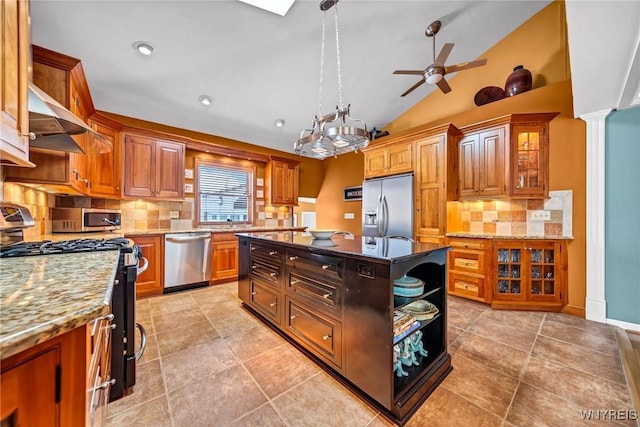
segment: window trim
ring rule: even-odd
[[[194,184],[195,213],[194,213],[196,225],[205,225],[214,226],[227,224],[226,221],[208,221],[204,222],[200,220],[200,193],[199,166],[211,166],[229,169],[233,169],[246,172],[250,175],[248,193],[248,217],[251,219],[247,221],[233,221],[237,224],[249,224],[253,225],[255,223],[256,201],[255,193],[257,168],[255,165],[245,165],[235,162],[224,161],[216,159],[204,159],[196,157],[195,162]]]

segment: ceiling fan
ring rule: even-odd
[[[441,28],[441,22],[437,19],[426,28],[425,33],[426,37],[433,37],[433,52],[434,58],[433,63],[423,70],[397,70],[392,73],[395,74],[421,75],[424,77],[400,96],[404,97],[425,82],[429,84],[436,84],[445,94],[451,91],[451,87],[443,77],[447,74],[460,71],[485,65],[487,61],[486,59],[481,59],[450,66],[445,66],[445,62],[454,47],[454,43],[446,43],[441,50],[437,58],[435,56],[435,36]]]

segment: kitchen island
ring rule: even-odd
[[[330,239],[318,240],[302,232],[239,234],[239,268],[238,295],[244,306],[351,390],[394,422],[403,425],[435,389],[451,370],[451,358],[447,351],[447,332],[446,264],[448,247],[434,244],[423,244],[401,239],[335,235]],[[394,313],[418,299],[435,305],[438,311],[435,315],[419,319],[412,332],[404,337],[394,335]],[[424,282],[424,289],[413,297],[394,296],[394,282],[406,275]],[[412,337],[425,351],[413,353],[413,364],[398,366],[397,359],[398,349]]]

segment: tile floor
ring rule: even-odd
[[[137,383],[131,394],[108,405],[107,425],[168,426],[180,427],[223,426],[392,426],[377,411],[368,406],[242,308],[238,299],[236,282],[224,285],[138,300],[137,319],[147,330],[149,336],[147,349],[139,363]],[[612,327],[563,314],[490,310],[485,305],[449,296],[449,348],[454,369],[411,419],[407,426],[527,426],[637,425],[633,420],[584,420],[582,410],[615,410],[617,418],[623,418],[634,409],[621,366]]]

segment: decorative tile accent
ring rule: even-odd
[[[508,236],[512,235],[512,223],[510,222],[500,222],[496,223],[496,229],[495,234],[497,235],[501,235]]]
[[[482,221],[486,223],[489,222],[494,222],[498,221],[498,212],[494,210],[485,210],[482,214]]]
[[[488,222],[490,223],[484,222],[483,225],[483,233],[488,234],[495,235],[496,233],[496,223],[494,222]]]
[[[483,212],[481,211],[471,211],[470,213],[470,217],[472,222],[482,221],[483,219]]]

